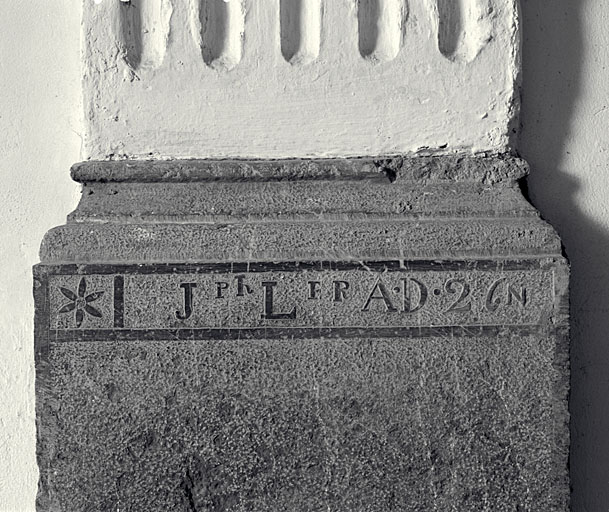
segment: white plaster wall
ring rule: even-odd
[[[28,0],[24,2],[1,2],[0,33],[0,261],[2,265],[0,272],[0,512],[33,511],[38,476],[35,459],[33,336],[33,311],[31,266],[38,261],[38,250],[42,236],[46,230],[65,221],[66,214],[74,207],[79,190],[70,181],[68,172],[70,164],[79,159],[81,142],[80,113],[80,69],[78,48],[80,25],[80,6],[76,0]]]
[[[534,171],[528,183],[532,199],[560,231],[572,262],[572,287],[573,443],[571,464],[574,492],[572,509],[576,512],[601,512],[609,510],[609,272],[607,265],[609,253],[609,74],[609,13],[605,0],[522,0],[525,41],[521,152],[531,163]],[[0,259],[3,265],[0,275],[0,512],[33,511],[36,485],[33,379],[33,310],[30,268],[37,260],[38,247],[44,231],[62,222],[75,203],[78,189],[68,179],[69,165],[78,160],[80,147],[79,98],[80,79],[78,45],[80,15],[77,0],[29,0],[25,2],[3,2],[0,36]]]
[[[529,188],[531,198],[544,215],[559,231],[572,265],[571,292],[572,335],[571,352],[572,378],[571,405],[572,422],[571,469],[573,492],[573,512],[609,512],[609,30],[609,12],[607,0],[522,0],[524,28],[522,129],[520,151],[532,166]]]

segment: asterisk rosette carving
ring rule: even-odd
[[[74,311],[75,323],[77,327],[81,326],[85,317],[85,312],[93,317],[102,318],[102,313],[91,304],[103,296],[104,292],[100,291],[86,295],[87,283],[83,276],[79,283],[77,293],[63,287],[59,287],[62,294],[71,301],[60,308],[58,313],[62,314]]]

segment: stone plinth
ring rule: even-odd
[[[527,171],[523,161],[507,156],[268,161],[90,162],[74,166],[73,177],[84,184],[82,202],[66,224],[47,233],[35,272],[39,491],[39,510],[132,510],[239,511],[568,510],[568,407],[567,268],[558,237],[521,195],[517,182]]]

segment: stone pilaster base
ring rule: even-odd
[[[521,195],[517,182],[527,170],[522,160],[503,156],[271,161],[226,161],[88,162],[74,166],[73,177],[84,184],[82,201],[65,225],[47,233],[35,272],[39,491],[39,510],[245,511],[568,510],[568,271],[557,236]]]

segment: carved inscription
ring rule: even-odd
[[[323,263],[170,265],[95,266],[71,273],[65,268],[49,276],[50,329],[57,331],[126,330],[228,330],[233,337],[238,330],[298,329],[383,329],[390,334],[403,328],[536,326],[541,323],[551,302],[553,274],[534,262],[445,262]]]
[[[360,290],[351,281],[330,279],[325,282],[317,280],[307,280],[305,285],[282,289],[278,280],[260,282],[261,293],[260,318],[268,320],[298,320],[297,309],[313,309],[304,302],[314,300],[328,303],[329,308],[332,304],[351,302],[351,310],[355,312],[393,313],[411,315],[428,306],[433,308],[436,313],[470,313],[475,310],[479,313],[494,313],[502,309],[512,311],[519,316],[526,312],[527,304],[527,288],[519,275],[488,281],[487,276],[473,275],[474,279],[449,277],[432,291],[433,296],[442,298],[429,300],[429,285],[413,277],[395,277],[388,275],[381,275],[372,281],[367,291],[361,284],[360,276],[356,276]],[[228,280],[215,282],[216,292],[215,299],[226,299],[244,297],[248,294],[257,294],[255,285],[245,284],[246,276],[241,275]],[[192,316],[195,299],[193,291],[198,286],[196,282],[181,282],[179,287],[184,289],[182,309],[175,312],[179,320],[187,320]],[[283,302],[287,304],[290,297],[295,304],[289,311],[277,312],[275,294],[276,289],[285,295]],[[197,294],[197,304],[204,309],[210,307],[209,301],[213,302],[209,294],[203,290]]]

